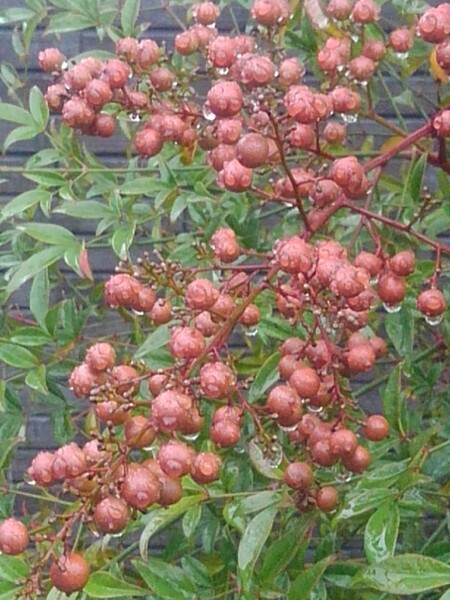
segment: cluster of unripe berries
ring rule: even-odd
[[[177,503],[183,495],[182,478],[188,476],[201,486],[218,480],[227,449],[238,445],[252,420],[268,448],[277,435],[288,441],[281,462],[284,482],[292,491],[299,507],[312,503],[325,513],[335,511],[340,499],[335,486],[321,486],[315,469],[338,467],[344,472],[360,474],[368,468],[372,459],[360,436],[373,443],[389,436],[389,424],[381,414],[355,419],[355,404],[346,391],[346,379],[370,370],[387,349],[382,338],[362,332],[378,299],[391,312],[398,310],[406,294],[406,278],[415,271],[415,255],[407,249],[389,257],[382,252],[361,252],[351,259],[343,246],[333,241],[310,242],[297,235],[280,239],[253,272],[239,267],[242,252],[234,231],[223,226],[211,237],[213,279],[169,265],[156,269],[147,259],[119,270],[106,282],[104,294],[106,305],[144,315],[155,326],[172,323],[167,348],[174,362],[169,368],[151,371],[142,364],[117,363],[116,351],[110,343],[95,343],[72,373],[68,384],[77,398],[90,400],[96,421],[92,439],[82,447],[72,442],[53,452],[39,452],[28,469],[29,480],[46,488],[61,483],[64,490],[83,499],[79,519],[103,535],[123,532],[135,512]],[[353,155],[334,159],[330,151],[345,140],[345,123],[356,118],[363,104],[359,88],[373,77],[386,52],[386,44],[365,34],[363,46],[354,45],[348,28],[372,24],[379,16],[379,6],[372,0],[330,0],[325,10],[338,24],[343,21],[342,36],[328,38],[315,59],[327,82],[319,90],[303,83],[304,69],[296,58],[275,59],[275,53],[258,51],[251,36],[220,36],[215,26],[220,10],[213,2],[200,2],[191,9],[195,23],[175,38],[175,51],[182,56],[203,55],[213,82],[202,104],[179,81],[179,75],[153,40],[120,39],[116,45],[117,57],[104,61],[89,57],[69,66],[58,49],[50,48],[38,54],[41,68],[59,77],[46,91],[46,101],[66,125],[89,135],[110,136],[115,132],[117,115],[125,113],[143,122],[134,139],[135,151],[146,158],[159,154],[166,142],[203,150],[220,186],[235,193],[253,189],[255,173],[265,177],[265,199],[295,205],[310,201],[309,231],[316,229],[314,217],[341,198],[358,199],[368,194],[370,183],[364,167]],[[248,333],[262,318],[254,300],[260,291],[269,291],[279,315],[308,331],[304,340],[294,336],[280,344],[279,381],[259,404],[250,405],[245,394],[250,381],[239,377],[226,343],[238,324]],[[428,9],[417,23],[416,35],[436,45],[437,64],[450,75],[450,3]],[[65,551],[50,567],[50,580],[56,588],[68,594],[83,588],[89,578],[89,566],[80,553]],[[254,0],[250,16],[270,35],[288,22],[290,10],[287,0]],[[9,519],[0,524],[0,551],[13,555],[25,551],[30,535],[20,521]],[[445,297],[434,285],[417,296],[417,308],[430,323],[438,323],[446,308]],[[414,31],[404,28],[391,32],[387,45],[402,56],[413,47]],[[441,111],[432,124],[439,135],[450,136],[450,111]],[[320,158],[304,167],[290,162],[301,151]],[[207,431],[204,451],[195,451],[193,440]],[[167,269],[171,270],[167,288],[163,297],[157,296]],[[330,119],[338,113],[345,122]]]
[[[339,464],[345,472],[362,473],[372,462],[368,450],[359,443],[357,427],[368,441],[380,441],[389,434],[389,424],[381,414],[354,421],[354,403],[345,391],[345,378],[371,370],[377,358],[386,354],[384,339],[363,334],[369,311],[378,297],[391,309],[402,301],[406,291],[404,279],[414,271],[416,261],[411,251],[402,251],[389,258],[363,251],[350,261],[344,247],[335,241],[320,241],[314,245],[295,235],[278,241],[264,263],[255,266],[259,280],[231,264],[239,258],[242,250],[232,229],[219,228],[212,237],[212,269],[222,274],[220,283],[181,271],[170,298],[158,298],[156,284],[165,274],[145,258],[128,270],[111,276],[105,285],[105,300],[108,307],[125,309],[149,317],[155,325],[172,322],[167,348],[175,362],[169,368],[152,371],[141,365],[118,364],[115,349],[104,341],[89,347],[82,363],[73,370],[68,383],[76,397],[90,399],[98,424],[93,438],[82,447],[72,442],[53,452],[39,452],[27,472],[30,480],[45,488],[61,482],[64,490],[83,498],[83,519],[101,533],[121,533],[135,510],[144,511],[156,504],[165,506],[178,502],[183,493],[182,478],[188,475],[201,486],[219,479],[222,461],[218,453],[239,444],[245,423],[254,419],[268,435],[262,444],[269,447],[274,435],[286,435],[290,443],[284,458],[284,482],[293,489],[299,508],[313,503],[325,513],[336,509],[340,497],[335,487],[317,485],[314,468],[329,468]],[[236,326],[253,327],[260,322],[260,310],[251,300],[263,289],[272,290],[277,311],[294,325],[299,323],[307,328],[307,339],[289,338],[280,345],[279,380],[261,405],[250,405],[246,399],[247,380],[239,378],[227,349],[227,341]],[[0,529],[0,544],[11,554],[23,551],[29,540],[23,524],[9,520]],[[422,292],[417,301],[419,311],[436,319],[446,308],[442,293],[434,288]],[[63,591],[81,589],[63,580],[57,560],[50,572],[53,583]],[[195,452],[192,441],[207,428],[210,447],[205,451]],[[83,558],[74,552],[58,560],[81,562]],[[165,265],[171,280],[179,265]],[[306,313],[313,315],[313,323],[302,320]]]
[[[363,167],[353,155],[329,163],[328,175],[323,172],[323,156],[320,162],[320,174],[309,168],[291,166],[289,175],[280,167],[284,157],[299,151],[320,154],[323,143],[330,145],[342,144],[346,134],[345,125],[329,118],[338,113],[348,123],[357,117],[363,105],[358,86],[372,77],[386,51],[386,43],[367,36],[358,56],[354,56],[352,38],[346,27],[347,20],[357,26],[373,23],[379,16],[379,8],[373,0],[331,0],[325,10],[339,24],[344,21],[343,36],[329,38],[317,54],[317,64],[328,82],[320,91],[303,83],[304,68],[296,58],[283,58],[275,62],[270,54],[256,49],[254,38],[245,35],[233,36],[219,35],[215,27],[220,10],[213,2],[200,2],[192,8],[195,24],[175,37],[175,51],[184,56],[200,53],[207,59],[212,83],[202,106],[196,96],[177,83],[179,76],[167,63],[167,58],[153,40],[120,39],[116,45],[117,58],[104,61],[87,57],[69,68],[59,49],[49,48],[38,55],[41,68],[60,75],[60,80],[48,88],[46,98],[51,109],[62,113],[63,122],[86,133],[107,136],[115,132],[116,115],[124,112],[144,123],[133,139],[137,154],[149,157],[159,153],[167,141],[191,148],[198,147],[206,152],[208,162],[217,172],[217,184],[232,192],[242,192],[253,187],[255,173],[269,179],[272,189],[270,200],[295,204],[305,198],[310,199],[316,212],[333,203],[342,194],[351,199],[362,198],[370,188]],[[417,26],[417,34],[427,41],[438,42],[437,59],[442,68],[449,69],[450,59],[446,63],[448,12],[447,3],[425,12]],[[252,18],[265,29],[276,31],[287,22],[291,10],[286,0],[255,0],[251,10]],[[391,32],[388,45],[397,53],[406,53],[413,45],[414,31],[404,28]],[[442,135],[449,135],[450,119],[445,110],[435,118],[435,130]],[[313,211],[310,228],[315,228]]]
[[[389,258],[366,251],[360,252],[353,260],[349,262],[346,249],[336,241],[320,241],[314,246],[306,242],[297,235],[277,242],[274,250],[275,260],[281,271],[291,278],[279,286],[276,302],[279,310],[284,317],[291,318],[300,315],[307,305],[326,314],[328,319],[343,320],[348,330],[355,331],[367,325],[368,312],[374,305],[378,297],[389,312],[399,310],[407,291],[405,278],[415,271],[415,256],[410,250],[401,251]],[[439,321],[446,309],[446,299],[441,291],[433,287],[420,293],[417,299],[417,308],[427,319]],[[373,364],[375,355],[367,366],[359,368],[354,364],[347,365],[355,372],[369,370]],[[372,287],[376,280],[376,289]]]

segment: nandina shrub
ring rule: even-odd
[[[59,597],[59,591],[80,598],[129,597],[168,598],[391,598],[424,593],[436,599],[449,582],[447,513],[449,464],[447,271],[448,267],[447,144],[450,128],[448,92],[450,4],[427,5],[369,0],[289,3],[285,0],[254,0],[244,13],[228,3],[200,2],[184,11],[166,1],[159,7],[178,30],[167,46],[156,41],[137,0],[126,0],[117,21],[115,2],[100,0],[93,5],[28,0],[26,7],[0,11],[3,22],[43,22],[49,34],[94,27],[114,41],[114,52],[91,48],[81,56],[65,56],[57,41],[33,55],[41,70],[42,91],[34,86],[24,100],[22,74],[5,64],[0,73],[13,101],[1,104],[0,118],[17,125],[6,137],[4,147],[42,135],[44,146],[16,170],[35,185],[2,206],[3,306],[1,357],[7,370],[2,384],[4,449],[0,568],[4,597]],[[34,452],[21,481],[11,484],[6,470],[20,440],[33,444],[31,426],[23,436],[25,415],[46,407],[58,446]],[[32,25],[13,33],[18,54],[31,52]],[[123,158],[119,167],[100,159],[110,137]],[[27,311],[15,308],[26,282],[31,282]],[[163,548],[157,551],[151,539],[163,530]],[[425,79],[424,94],[413,87]]]

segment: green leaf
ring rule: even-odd
[[[248,444],[248,448],[249,456],[251,463],[256,470],[261,474],[270,479],[275,479],[279,480],[283,478],[283,473],[279,468],[271,467],[264,455],[262,450],[252,438]]]
[[[49,202],[51,198],[50,192],[38,188],[33,190],[28,191],[21,194],[6,204],[2,209],[0,213],[0,223],[7,219],[23,212],[43,201],[45,202]]]
[[[46,324],[45,320],[49,309],[49,282],[47,269],[45,269],[36,275],[32,283],[29,299],[30,309],[42,329],[47,330]]]
[[[254,512],[258,512],[281,501],[281,493],[277,490],[265,490],[260,492],[257,492],[239,501],[239,505],[240,511],[244,514],[250,514]]]
[[[400,594],[416,594],[440,587],[450,585],[450,565],[431,558],[416,554],[405,554],[400,556],[389,558],[375,565],[368,567],[358,574],[354,582],[356,584],[363,584],[371,588],[384,592],[395,594],[396,598]]]
[[[16,128],[9,133],[6,137],[3,144],[3,150],[5,151],[13,144],[20,141],[26,141],[35,138],[40,132],[37,130],[35,125],[31,126],[23,126]]]
[[[416,203],[420,201],[421,197],[422,187],[422,183],[425,171],[427,164],[427,153],[423,153],[417,160],[414,165],[412,169],[411,176],[408,183],[408,189],[409,193],[412,198]]]
[[[50,18],[49,24],[46,30],[46,34],[53,33],[66,33],[90,28],[96,25],[95,21],[89,16],[66,11],[57,13]]]
[[[188,205],[188,197],[185,195],[179,195],[175,200],[171,208],[169,217],[171,223],[174,223],[181,215]]]
[[[203,563],[195,558],[189,555],[184,555],[181,560],[181,564],[183,569],[188,575],[191,579],[195,581],[196,585],[205,588],[212,588],[212,578],[209,571]]]
[[[112,598],[137,597],[144,597],[146,590],[131,584],[105,572],[95,572],[90,575],[88,582],[84,588],[84,592],[89,596],[93,598],[103,598],[107,599]]]
[[[169,339],[170,335],[169,329],[167,325],[164,325],[159,327],[151,333],[143,343],[136,351],[133,358],[136,360],[140,359],[144,357],[149,353],[162,347],[166,345]]]
[[[140,553],[143,559],[147,559],[148,555],[148,542],[154,535],[179,518],[190,508],[200,503],[205,500],[204,494],[195,494],[197,495],[187,496],[183,498],[177,503],[166,508],[161,508],[155,509],[146,515],[142,517],[141,521],[146,524],[140,538]]]
[[[37,86],[32,86],[34,87],[30,90],[29,101],[31,114],[37,126],[43,131],[47,124],[49,116],[49,109],[44,97],[41,91]]]
[[[407,427],[407,419],[408,417],[406,403],[406,396],[402,389],[402,365],[400,362],[393,370],[390,375],[382,395],[383,409],[386,417],[389,423],[394,430],[404,433]]]
[[[195,585],[184,572],[181,568],[155,558],[150,558],[145,563],[137,559],[133,561],[133,565],[149,587],[157,596],[160,600],[191,600],[197,596]]]
[[[410,308],[404,303],[400,311],[396,313],[388,313],[385,317],[385,323],[386,331],[399,356],[403,358],[411,356],[413,351],[414,337],[414,317]]]
[[[9,365],[16,368],[27,369],[33,368],[37,364],[37,360],[33,353],[19,345],[7,343],[0,343],[0,360]]]
[[[48,170],[44,171],[44,170],[39,173],[24,173],[24,177],[40,185],[48,187],[61,187],[67,183],[66,178],[62,174]]]
[[[313,589],[321,578],[326,569],[333,559],[334,557],[330,556],[321,560],[311,567],[303,571],[293,582],[290,588],[288,596],[288,600],[309,600],[311,596],[310,595]]]
[[[6,290],[8,294],[12,293],[23,285],[27,281],[60,259],[64,254],[65,250],[64,248],[52,246],[51,247],[36,253],[20,265],[8,283]]]
[[[378,507],[382,502],[392,498],[398,493],[389,489],[381,488],[383,489],[373,489],[362,491],[356,491],[348,495],[345,499],[344,506],[335,519],[338,520],[348,519],[372,510]]]
[[[46,369],[45,365],[39,365],[36,369],[30,370],[25,379],[25,383],[30,388],[45,394],[48,392],[46,377]]]
[[[121,10],[121,25],[123,32],[125,36],[132,36],[134,32],[135,25],[140,12],[140,0],[126,0]]]
[[[10,600],[13,598],[21,597],[19,593],[23,587],[18,587],[15,583],[6,581],[2,581],[0,584],[0,600]]]
[[[312,512],[301,516],[296,522],[295,527],[292,531],[282,535],[269,546],[265,554],[262,566],[257,575],[261,581],[269,582],[276,578],[279,574],[284,572],[297,553],[301,545],[308,542],[311,534],[313,524],[316,516]]]
[[[19,344],[26,347],[33,346],[41,346],[50,342],[51,342],[51,338],[47,332],[37,327],[28,326],[30,327],[22,327],[15,330],[10,338],[10,341],[15,344]]]
[[[186,511],[183,517],[182,522],[182,526],[183,532],[186,538],[191,538],[194,534],[197,527],[200,521],[202,512],[202,504],[197,504]]]
[[[162,190],[170,190],[168,184],[151,177],[142,177],[122,184],[119,189],[120,193],[126,195],[151,195]]]
[[[0,557],[0,580],[5,580],[16,584],[18,580],[25,578],[29,574],[29,569],[26,563],[22,559],[18,557],[1,554]]]
[[[122,260],[126,260],[128,257],[128,252],[132,242],[134,238],[136,225],[135,223],[131,223],[123,225],[115,230],[112,239],[112,247],[117,256]]]
[[[399,528],[400,520],[399,510],[397,502],[384,502],[370,518],[366,524],[364,536],[364,546],[366,557],[370,563],[374,563],[379,562],[394,555]]]
[[[59,213],[78,218],[89,219],[97,219],[110,216],[112,213],[108,206],[100,202],[88,200],[85,200],[80,202],[68,202],[57,208],[52,212]]]
[[[0,108],[0,119],[22,125],[28,125],[28,126],[33,124],[33,120],[32,116],[29,112],[22,108],[13,104],[1,103]]]
[[[25,233],[36,240],[52,245],[67,246],[72,245],[76,239],[73,233],[61,226],[49,223],[30,223],[18,225],[17,229]]]
[[[277,505],[271,505],[262,511],[249,522],[240,541],[238,549],[238,566],[240,570],[251,572],[269,536],[273,526],[274,520],[278,510]]]
[[[0,10],[0,25],[10,24],[17,22],[26,22],[35,16],[35,14],[32,10],[25,8],[11,8]]]
[[[76,273],[83,279],[87,276],[83,271],[81,264],[81,257],[84,250],[84,244],[79,242],[72,242],[69,246],[64,254],[64,260],[67,265]]]
[[[266,390],[270,388],[279,378],[278,366],[280,358],[280,354],[276,352],[269,357],[264,363],[259,370],[249,390],[248,398],[250,402],[254,402],[262,397]]]
[[[397,482],[401,475],[407,471],[408,467],[408,461],[406,460],[396,462],[390,462],[386,464],[378,465],[376,469],[368,472],[363,476],[356,486],[359,491],[362,488],[380,488],[382,487],[387,488]]]

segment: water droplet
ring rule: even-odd
[[[348,124],[352,124],[357,122],[358,120],[358,116],[357,114],[347,113],[340,113],[340,115],[339,115],[344,122],[344,123]]]
[[[144,451],[152,452],[157,446],[155,442],[154,444],[152,444],[143,448]]]
[[[234,452],[237,454],[241,454],[245,453],[246,450],[244,446],[239,445],[234,448]]]
[[[131,113],[129,116],[129,120],[132,122],[139,122],[141,121],[141,117],[139,114],[135,113]]]
[[[352,473],[348,471],[344,471],[340,473],[337,476],[338,481],[346,483],[350,482],[352,478]]]
[[[133,314],[137,315],[138,316],[142,316],[144,313],[144,311],[137,311],[139,310],[132,309]]]
[[[61,65],[61,70],[67,70],[69,67],[69,65],[67,61],[63,61],[63,63]]]
[[[182,437],[187,441],[194,441],[199,438],[200,432],[201,431],[190,434],[185,434],[180,437]]]
[[[31,486],[35,486],[36,485],[36,481],[32,479],[29,475],[25,475],[25,480],[27,484]]]
[[[383,303],[383,306],[386,311],[391,314],[396,313],[398,313],[401,309],[402,305],[401,303],[397,304],[392,304],[392,305],[385,303]]]
[[[205,119],[209,121],[213,121],[216,119],[216,115],[211,111],[208,105],[204,104],[203,107],[202,112]]]
[[[211,29],[214,29],[216,26],[216,22],[214,22],[207,25],[207,27]]]
[[[408,58],[409,54],[409,52],[396,52],[395,54],[398,59],[402,60],[406,60]]]
[[[123,532],[116,533],[112,534],[114,533],[109,534],[111,538],[118,538],[123,537],[124,532],[122,531]]]
[[[283,431],[288,433],[291,432],[295,431],[297,427],[297,424],[296,424],[292,426],[283,426],[279,425],[279,428]]]
[[[258,332],[258,328],[256,325],[255,327],[251,327],[246,330],[245,332],[247,336],[252,337],[256,336]]]
[[[279,77],[279,72],[277,69],[274,73],[274,77],[276,78]]]
[[[357,34],[352,34],[351,36],[351,40],[355,43],[359,41],[359,35]]]
[[[442,321],[443,317],[443,314],[433,317],[427,316],[425,316],[425,322],[431,326],[435,326],[439,325]]]
[[[276,443],[271,446],[264,460],[267,465],[272,468],[277,468],[281,464],[283,456],[282,448],[280,444]]]
[[[319,414],[323,412],[324,408],[322,406],[316,407],[318,406],[308,405],[308,411],[315,414]]]
[[[338,73],[342,73],[345,67],[344,65],[338,65],[337,68]]]
[[[220,75],[225,76],[229,73],[229,69],[226,67],[222,67],[224,68],[218,68],[217,70]]]
[[[363,87],[366,88],[368,85],[368,81],[366,80],[365,80],[357,82]]]
[[[178,82],[174,81],[176,82],[173,82],[171,87],[173,88],[171,89],[176,89],[178,86]]]
[[[280,24],[283,22],[283,17],[281,16],[277,18],[277,23]]]

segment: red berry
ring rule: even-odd
[[[280,26],[286,23],[289,17],[290,11],[288,3],[284,0],[254,0],[251,10],[251,17],[260,24],[269,27]]]
[[[129,518],[129,513],[127,504],[122,499],[112,496],[106,496],[95,508],[93,518],[95,525],[100,532],[106,534],[113,534],[118,533],[124,529],[128,522]]]
[[[152,504],[158,501],[160,490],[160,486],[157,478],[151,474],[149,470],[139,465],[135,468],[128,468],[128,472],[125,477],[121,489],[121,496],[129,506],[141,510],[145,510]]]
[[[16,555],[22,553],[26,548],[29,542],[29,537],[27,529],[23,523],[13,518],[5,520],[0,524],[0,551],[5,554],[10,555]]]
[[[170,477],[180,477],[189,473],[195,456],[195,452],[192,448],[181,442],[171,440],[168,444],[162,445],[158,453],[157,459],[163,472]]]
[[[285,483],[290,487],[296,490],[307,491],[311,486],[313,482],[313,473],[309,464],[304,462],[293,462],[288,465],[283,476]]]
[[[391,32],[389,36],[389,43],[391,47],[395,52],[400,53],[406,53],[412,48],[414,39],[412,34],[410,30],[406,28],[400,28],[402,29],[397,29]]]
[[[38,60],[40,68],[45,71],[49,72],[56,71],[60,70],[64,62],[64,57],[60,51],[56,48],[47,48],[47,49],[40,51],[38,55]]]
[[[218,117],[231,117],[240,112],[243,104],[243,95],[241,90],[237,83],[232,81],[223,81],[217,83],[208,91],[207,98],[207,102],[210,110]]]
[[[298,394],[293,388],[287,385],[278,385],[271,390],[267,399],[266,405],[266,409],[270,416],[282,426],[286,427],[290,427],[299,422],[302,415],[302,405]]]
[[[192,463],[190,473],[193,479],[196,483],[203,484],[211,483],[219,478],[222,461],[217,455],[210,452],[200,452],[194,459]]]
[[[192,13],[195,20],[198,23],[206,26],[215,24],[220,14],[220,8],[212,2],[208,1],[203,1],[196,4],[192,7]]]
[[[406,294],[406,285],[403,278],[390,271],[387,271],[380,276],[378,281],[377,292],[382,302],[390,306],[394,306],[402,302]]]
[[[409,250],[405,250],[397,253],[389,261],[389,266],[392,272],[399,276],[405,277],[413,273],[416,265],[415,260],[414,254]]]
[[[343,457],[342,460],[345,467],[350,471],[356,473],[362,473],[370,466],[371,462],[371,457],[367,449],[361,446],[358,446],[353,454]]]
[[[384,416],[380,415],[370,415],[367,419],[364,425],[364,435],[368,440],[373,441],[380,441],[384,439],[388,436],[390,431],[390,427],[388,422]]]
[[[186,306],[191,309],[205,310],[211,308],[217,300],[219,295],[219,292],[209,280],[200,278],[190,283],[186,288],[185,299]]]
[[[242,165],[248,168],[256,168],[266,163],[269,153],[269,147],[265,137],[258,133],[249,133],[241,138],[236,147],[236,158]]]
[[[437,317],[443,314],[447,308],[447,304],[443,294],[439,289],[432,288],[424,291],[417,297],[417,309],[423,314],[428,317]]]
[[[332,512],[337,508],[339,501],[339,495],[337,491],[334,487],[328,486],[324,486],[317,491],[315,498],[316,504],[320,511],[325,512],[325,513]]]
[[[80,553],[70,552],[59,557],[50,567],[50,578],[53,585],[59,590],[68,594],[81,590],[87,582],[89,577],[89,566],[87,562]]]
[[[232,370],[226,365],[220,362],[215,362],[211,363],[208,363],[202,366],[199,376],[200,380],[200,386],[202,391],[207,397],[215,399],[227,397],[233,392],[236,386],[236,377]]]

